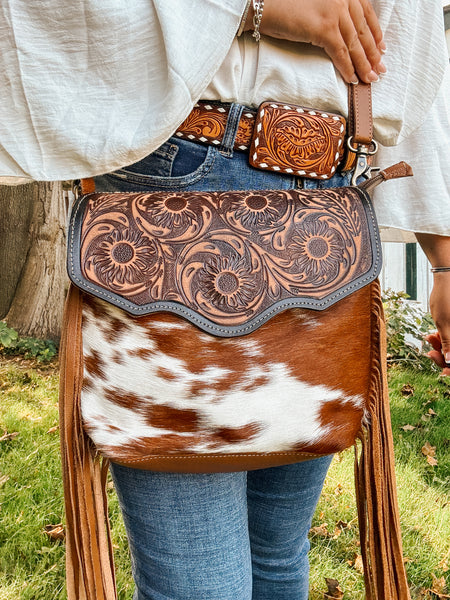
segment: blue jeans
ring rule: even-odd
[[[250,472],[203,474],[177,474],[143,471],[113,464],[111,468],[128,535],[136,589],[134,600],[306,600],[308,596],[308,533],[313,515],[331,459],[325,457],[296,464]],[[232,104],[223,143],[218,147],[200,145],[173,137],[152,154],[135,164],[110,174],[96,178],[97,191],[197,190],[274,189],[333,187],[349,184],[347,174],[337,174],[329,181],[309,180],[257,170],[248,165],[248,154],[232,150],[242,106]]]

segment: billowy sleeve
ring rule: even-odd
[[[376,189],[374,196],[374,205],[380,227],[396,229],[384,233],[384,239],[395,241],[414,241],[413,237],[402,232],[419,232],[450,236],[450,67],[447,67],[443,81],[435,100],[422,125],[397,146],[391,147],[380,146],[376,159],[378,165],[382,168],[403,160],[410,164],[414,173],[413,177],[388,182]]]
[[[22,178],[16,182],[31,180],[60,180],[91,176],[107,172],[139,160],[162,144],[185,118],[225,58],[239,27],[247,0],[134,0],[130,2],[111,0],[34,1],[24,0],[4,0],[0,7],[0,173],[4,183],[12,182],[11,178]]]

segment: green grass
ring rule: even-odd
[[[390,371],[390,388],[392,423],[394,436],[399,503],[407,572],[413,598],[427,598],[439,600],[438,595],[425,594],[425,590],[432,588],[433,575],[439,579],[443,576],[450,592],[450,379],[394,366]],[[312,526],[317,527],[326,522],[329,536],[314,535],[312,539],[311,562],[311,600],[322,600],[326,588],[324,577],[336,578],[345,594],[344,600],[359,600],[364,598],[362,576],[352,564],[356,556],[360,554],[355,516],[355,504],[352,471],[353,465],[353,452],[347,451],[334,458]],[[436,447],[437,466],[430,466],[421,450],[426,442]],[[338,536],[333,536],[335,525],[339,520],[351,523],[351,528],[343,529]],[[405,431],[401,428],[410,424],[416,429]],[[430,409],[436,414],[431,417]]]
[[[41,366],[36,370],[30,363],[18,359],[0,363],[0,434],[18,432],[18,436],[0,442],[0,600],[64,600],[64,545],[62,541],[50,539],[44,531],[44,526],[63,522],[63,507],[57,424],[57,394],[58,378],[54,368]],[[400,508],[408,575],[414,598],[440,599],[437,595],[425,595],[424,590],[431,588],[433,575],[438,578],[446,577],[450,589],[450,469],[450,382],[434,375],[394,368],[390,372],[393,426],[395,438]],[[353,451],[347,451],[336,457],[330,470],[313,525],[322,529],[311,536],[311,600],[323,600],[326,589],[324,577],[338,579],[346,600],[363,600],[363,577],[353,563],[359,552],[353,481]],[[116,558],[119,600],[131,600],[132,588],[125,534],[114,492],[110,490],[110,509]],[[437,466],[429,465],[421,450],[426,441],[436,449]],[[348,523],[346,527],[335,530],[338,521]],[[401,430],[404,425],[416,426],[412,431]],[[410,386],[402,393],[405,383]],[[413,395],[404,395],[408,389]]]

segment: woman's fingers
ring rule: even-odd
[[[370,83],[377,80],[378,76],[369,57],[373,55],[378,52],[376,48],[375,42],[361,10],[357,18],[353,19],[351,13],[343,15],[339,23],[339,31],[344,44],[344,52],[336,53],[331,57],[335,65],[341,73],[348,83],[348,74],[351,68],[358,78],[366,83]],[[345,58],[347,65],[342,60],[342,67],[340,58]],[[380,62],[376,58],[375,63]]]
[[[426,341],[434,348],[427,353],[428,358],[435,362],[440,369],[442,369],[442,375],[450,376],[450,367],[445,360],[443,350],[443,345],[438,330],[436,333],[432,333],[425,337]]]
[[[349,6],[349,12],[353,27],[353,31],[350,34],[349,49],[351,58],[356,70],[362,79],[367,82],[372,82],[377,80],[380,73],[386,72],[386,68],[382,62],[382,56],[378,45],[382,42],[382,34],[375,14],[370,4],[367,0],[352,0]]]
[[[360,0],[360,3],[363,9],[365,18],[368,26],[371,32],[377,48],[381,54],[385,52],[386,48],[383,39],[383,35],[378,19],[371,3],[369,0]]]
[[[431,345],[433,349],[427,353],[427,356],[437,364],[440,368],[444,368],[445,364],[444,357],[441,350],[441,341],[440,336],[438,332],[425,336],[425,340]]]
[[[382,41],[382,34],[375,14],[370,4],[367,0],[350,0],[347,12],[343,11],[339,24],[340,31],[347,48],[350,59],[355,72],[361,80],[367,83],[371,83],[378,80],[379,74],[387,71],[382,61],[382,56],[378,46]]]
[[[359,78],[365,80],[366,75],[363,68],[361,68],[361,63],[359,60],[359,70],[357,75],[357,70],[354,64],[347,44],[339,31],[339,35],[334,35],[328,40],[324,40],[321,45],[332,61],[335,67],[339,72],[346,83],[357,83]]]
[[[381,59],[383,46],[382,32],[375,13],[369,0],[265,0],[264,10],[260,30],[267,35],[296,42],[307,42],[323,48],[346,82],[356,82],[358,78],[366,83],[377,81],[378,74],[386,71]]]

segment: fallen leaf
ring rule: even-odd
[[[446,583],[445,577],[443,575],[441,578],[437,578],[433,572],[432,575],[432,585],[431,590],[433,593],[440,594],[444,594],[447,592]]]
[[[322,537],[327,537],[331,536],[327,528],[328,524],[324,523],[319,526],[313,527],[309,530],[312,535],[316,535]]]
[[[337,580],[329,578],[324,578],[327,585],[327,592],[324,593],[324,600],[328,600],[335,599],[341,600],[345,594],[340,587],[339,583]]]
[[[49,524],[44,527],[44,531],[48,536],[49,538],[57,540],[61,539],[61,540],[65,538],[65,532],[64,528],[62,524],[58,524],[54,525]]]
[[[427,441],[422,448],[421,451],[424,456],[434,457],[436,453],[436,448],[435,446],[431,446],[431,444]]]
[[[343,488],[341,484],[339,483],[336,487],[334,491],[335,495],[341,495],[343,492]]]
[[[53,426],[55,427],[51,427],[47,432],[47,434],[52,434],[56,432],[57,430],[58,432],[59,426]]]
[[[400,428],[403,430],[406,431],[411,431],[415,429],[416,429],[416,427],[408,424]]]
[[[408,383],[407,383],[403,385],[401,389],[401,394],[404,396],[408,397],[414,394],[414,387],[412,386]]]
[[[342,530],[351,528],[351,523],[345,522],[341,520],[340,520],[336,523],[336,527],[340,528]]]
[[[426,459],[428,464],[432,466],[437,466],[438,464],[438,462],[435,458],[431,456],[427,456],[427,458]]]
[[[450,547],[449,549],[445,555],[443,557],[439,563],[439,567],[443,572],[447,572],[449,569],[448,560],[450,556]]]
[[[333,537],[332,535],[332,539],[336,539],[341,535],[342,531],[343,530],[335,526]]]
[[[447,572],[449,569],[449,567],[446,559],[445,558],[441,561],[440,561],[438,565],[443,572]]]
[[[437,416],[437,414],[433,409],[429,408],[428,410],[428,414],[432,417]]]
[[[361,555],[357,555],[354,562],[354,566],[355,570],[361,574],[364,574],[364,570],[362,557]]]
[[[0,442],[13,440],[15,438],[19,435],[19,432],[16,432],[8,433],[5,429],[4,432],[3,436],[0,437]]]

